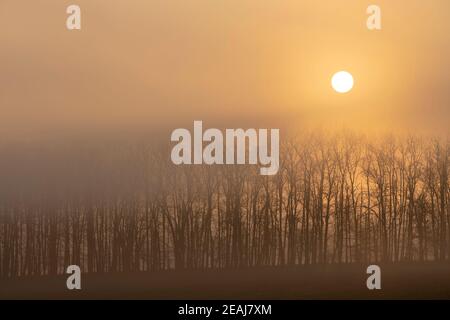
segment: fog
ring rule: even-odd
[[[332,0],[320,1],[218,1],[196,0],[187,2],[179,0],[131,1],[78,1],[82,11],[82,31],[68,31],[65,26],[67,1],[42,1],[4,0],[0,5],[0,135],[4,142],[55,140],[82,136],[86,141],[114,136],[115,140],[127,134],[133,135],[190,126],[193,120],[203,120],[211,126],[235,127],[245,125],[253,127],[347,127],[358,129],[422,131],[448,133],[450,92],[448,88],[450,45],[448,36],[450,4],[445,0],[421,1],[417,0],[377,1],[382,9],[382,30],[370,32],[365,26],[367,1],[351,0],[342,3]],[[331,74],[342,69],[350,71],[355,76],[355,88],[349,95],[337,95],[329,85]]]

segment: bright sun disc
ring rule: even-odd
[[[349,72],[345,71],[342,71],[338,72],[333,75],[331,83],[333,88],[336,92],[342,93],[346,93],[350,91],[353,87],[354,83],[353,77]]]

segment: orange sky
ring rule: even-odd
[[[435,131],[448,133],[450,114],[449,72],[450,68],[450,2],[446,0],[376,0],[382,9],[382,31],[368,31],[365,25],[367,16],[365,12],[371,1],[301,0],[147,0],[49,1],[1,0],[0,5],[0,132],[3,140],[43,135],[139,128],[191,126],[193,120],[209,121],[210,127],[219,124],[233,128],[244,122],[254,126],[278,127],[283,125],[304,126],[341,126]],[[355,88],[350,94],[339,95],[330,88],[330,76],[341,69],[349,70],[355,78]],[[82,8],[82,31],[69,31],[65,29],[66,7],[75,2]]]

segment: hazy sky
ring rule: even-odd
[[[148,128],[191,126],[193,120],[203,120],[212,126],[220,124],[232,128],[245,122],[251,125],[263,124],[268,127],[317,125],[322,126],[342,125],[358,127],[423,129],[448,132],[450,116],[450,35],[450,0],[376,0],[382,9],[382,31],[369,31],[366,27],[366,8],[373,1],[357,0],[264,0],[82,0],[72,1],[50,0],[1,0],[0,5],[0,131],[3,140],[25,137],[56,136],[68,133],[114,131]],[[343,69],[350,71],[356,80],[354,91],[345,95],[336,94],[329,86],[332,73]],[[74,3],[80,5],[82,12],[82,31],[68,31],[65,26],[67,6]]]

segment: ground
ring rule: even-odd
[[[381,264],[381,290],[368,290],[366,286],[367,275],[366,271],[367,265],[356,264],[299,266],[295,267],[266,267],[231,270],[176,271],[96,274],[82,274],[82,289],[70,291],[66,287],[66,276],[27,277],[14,279],[0,280],[0,299],[450,299],[450,263],[426,262],[428,263],[411,263]]]

